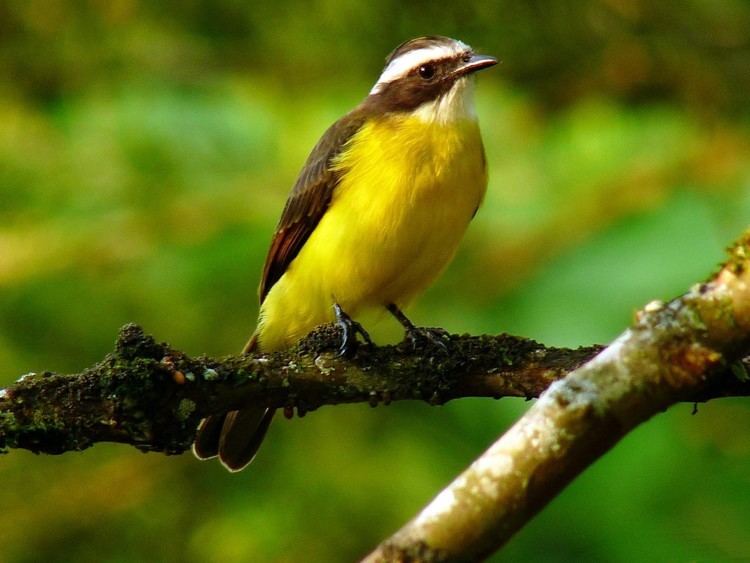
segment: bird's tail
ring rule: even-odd
[[[221,462],[229,471],[236,472],[245,468],[254,458],[265,436],[276,409],[260,407],[231,411],[221,415],[213,415],[201,420],[193,447],[193,451],[197,458],[202,460],[211,459],[218,456]],[[243,353],[249,353],[258,350],[258,340],[256,332],[250,339],[243,349]]]

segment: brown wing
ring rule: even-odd
[[[334,191],[340,179],[340,173],[331,170],[331,161],[343,148],[346,143],[361,126],[365,118],[359,107],[335,123],[325,132],[310,154],[288,198],[268,252],[259,289],[260,302],[262,303],[270,289],[280,278],[297,255],[323,216],[329,205]]]

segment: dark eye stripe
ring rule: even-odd
[[[453,63],[457,62],[462,59],[463,55],[453,56],[440,58],[422,62],[417,66],[412,69],[408,74],[414,76],[414,75],[421,76],[421,69],[424,67],[430,66],[436,73],[438,68],[439,69],[443,67],[448,63]]]

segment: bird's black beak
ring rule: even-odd
[[[469,74],[496,65],[498,62],[496,58],[490,56],[480,55],[472,55],[470,59],[464,62],[455,69],[454,74],[457,77]]]

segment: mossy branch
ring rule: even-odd
[[[506,336],[445,336],[447,353],[440,350],[415,350],[406,345],[369,348],[362,345],[352,360],[335,356],[341,333],[333,326],[319,328],[293,350],[269,355],[258,354],[215,359],[204,357],[192,358],[145,334],[136,324],[122,327],[114,351],[94,366],[79,374],[63,375],[49,372],[25,375],[0,394],[0,448],[24,448],[35,452],[55,454],[83,449],[102,441],[128,443],[142,450],[178,454],[190,448],[198,422],[203,417],[254,404],[284,408],[289,416],[295,411],[300,415],[324,405],[355,402],[384,403],[408,398],[438,404],[463,396],[505,397],[536,397],[553,381],[586,362],[602,348],[596,346],[574,350],[547,348],[529,339]]]
[[[335,356],[341,334],[334,326],[321,327],[290,351],[267,355],[232,356],[218,359],[204,357],[192,358],[145,334],[140,327],[131,324],[121,328],[114,351],[97,364],[79,374],[65,375],[48,372],[27,374],[0,392],[0,449],[21,448],[40,453],[55,454],[85,449],[98,442],[121,442],[146,450],[178,455],[191,447],[198,421],[205,416],[255,404],[283,408],[289,417],[296,411],[299,416],[324,405],[364,402],[374,405],[400,400],[421,400],[437,405],[460,397],[537,397],[553,382],[592,359],[604,347],[594,346],[571,349],[546,347],[532,340],[508,335],[490,336],[445,335],[446,350],[413,349],[408,345],[361,348],[352,360]],[[750,395],[750,383],[741,377],[748,369],[738,363],[711,386],[687,400],[702,401],[721,396]]]

